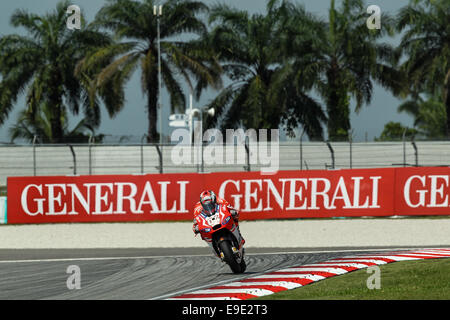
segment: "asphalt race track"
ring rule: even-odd
[[[292,266],[312,263],[356,253],[368,253],[391,249],[392,248],[315,248],[249,248],[246,253],[247,269],[246,274],[234,275],[228,266],[212,255],[208,248],[188,248],[112,249],[0,249],[0,299],[19,299],[24,300],[47,299],[119,299],[123,300],[134,299],[163,299],[189,291],[236,280]],[[67,282],[72,273],[68,273],[68,267],[73,265],[78,266],[80,273],[80,289],[68,289]]]

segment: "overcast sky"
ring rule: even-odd
[[[412,128],[413,120],[409,115],[397,113],[397,107],[401,101],[379,86],[375,86],[371,104],[365,107],[356,115],[354,111],[354,101],[352,105],[351,124],[354,131],[354,141],[365,141],[366,136],[370,142],[381,133],[385,124],[390,121],[397,121]],[[115,138],[127,135],[135,136],[133,140],[138,141],[147,132],[148,126],[145,108],[146,100],[142,93],[140,83],[140,72],[138,69],[127,85],[126,94],[126,105],[122,112],[113,119],[109,118],[106,112],[102,109],[102,122],[96,133],[111,135]],[[58,0],[1,0],[0,5],[0,36],[14,33],[23,34],[23,30],[12,27],[9,22],[11,14],[17,9],[26,9],[34,13],[41,14],[54,9]],[[224,0],[216,1],[206,0],[205,3],[212,4],[219,2],[228,4],[252,13],[265,11],[266,0]],[[330,0],[292,0],[304,5],[307,10],[325,19],[327,18]],[[106,1],[100,0],[73,0],[72,4],[78,5],[83,11],[88,21],[92,21],[95,15]],[[402,7],[408,4],[409,0],[366,0],[366,5],[378,5],[382,11],[394,14]],[[10,141],[8,130],[16,120],[18,112],[23,109],[25,100],[22,95],[18,101],[8,120],[0,128],[0,142],[6,142]],[[167,134],[169,109],[168,95],[163,90],[162,102],[165,113],[163,119],[164,134]],[[194,102],[194,107],[201,107],[211,100],[218,93],[209,89],[201,98],[199,102]],[[392,39],[386,39],[386,41],[394,44],[398,43],[399,37]],[[78,119],[72,119],[71,129],[75,124]],[[341,4],[341,0],[336,0],[337,7]]]

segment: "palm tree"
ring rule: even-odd
[[[335,9],[335,1],[331,0],[328,23],[315,19],[314,28],[309,31],[310,39],[306,47],[304,41],[297,41],[305,37],[303,28],[297,21],[295,15],[291,15],[291,23],[288,29],[290,40],[285,41],[286,45],[286,54],[296,60],[290,71],[298,87],[304,86],[314,88],[325,101],[328,120],[328,134],[330,140],[340,140],[347,139],[350,128],[350,103],[352,97],[356,100],[355,112],[359,112],[364,104],[369,104],[372,98],[374,81],[391,90],[397,94],[401,92],[403,77],[394,67],[397,57],[394,48],[384,43],[379,43],[379,39],[386,34],[393,35],[392,19],[386,15],[382,15],[382,30],[369,30],[366,25],[367,16],[363,0],[343,0],[341,8]]]
[[[75,65],[91,50],[111,43],[111,38],[86,24],[82,16],[82,29],[72,31],[67,28],[66,23],[68,16],[66,12],[69,2],[59,2],[54,11],[41,16],[22,10],[18,10],[11,16],[11,24],[15,27],[24,27],[28,35],[5,35],[0,40],[0,73],[2,79],[0,83],[0,124],[4,123],[20,95],[26,92],[26,100],[27,112],[31,114],[40,113],[39,108],[45,104],[48,109],[48,117],[51,133],[51,142],[56,143],[63,142],[64,137],[63,124],[66,110],[75,115],[79,114],[81,107],[85,116],[85,122],[93,127],[99,126],[100,120],[100,107],[98,99],[89,94],[83,80],[78,79],[74,74]],[[109,104],[109,110],[114,110],[115,104]],[[109,97],[114,102],[115,98]]]
[[[445,106],[445,120],[446,118],[445,130],[447,138],[450,138],[450,23],[450,4],[447,0],[425,1],[414,0],[407,6],[401,9],[397,17],[397,31],[405,31],[399,48],[407,55],[407,60],[401,67],[407,73],[410,85],[410,92],[430,92],[435,96],[440,95]]]
[[[446,112],[445,105],[439,98],[441,97],[434,97],[429,94],[426,100],[419,96],[415,99],[411,99],[404,102],[398,107],[398,112],[404,112],[410,115],[414,118],[414,127],[418,129],[418,133],[428,139],[441,139],[445,138],[447,134],[446,129]]]
[[[400,141],[405,138],[410,139],[415,139],[416,136],[420,134],[420,132],[413,128],[409,128],[404,126],[399,122],[395,122],[391,121],[386,123],[382,132],[379,137],[374,139],[376,141]]]
[[[132,0],[109,0],[96,16],[96,25],[112,31],[119,42],[100,49],[85,59],[78,69],[81,73],[94,67],[100,62],[107,62],[106,66],[96,75],[91,83],[91,92],[102,91],[105,84],[113,83],[116,90],[122,92],[125,84],[136,69],[141,68],[141,85],[143,93],[147,96],[147,108],[149,124],[147,136],[148,142],[154,142],[158,141],[157,124],[157,103],[161,92],[159,92],[157,19],[153,11],[156,1],[146,0],[140,2]],[[208,7],[201,2],[186,0],[167,0],[163,6],[163,13],[160,19],[160,31],[161,71],[162,81],[169,93],[171,110],[184,110],[185,104],[185,94],[180,81],[180,77],[184,79],[192,92],[198,99],[203,89],[210,85],[217,89],[220,85],[220,66],[216,61],[209,48],[193,36],[201,36],[207,31],[205,25],[197,15],[207,13]],[[192,37],[192,41],[180,41],[181,36]]]
[[[42,103],[37,113],[32,114],[26,109],[22,110],[19,114],[16,124],[9,129],[10,138],[12,143],[17,139],[23,139],[29,142],[33,142],[36,137],[40,143],[51,143],[54,141],[51,122],[52,116],[52,111],[48,103]],[[63,112],[61,116],[61,123],[63,134],[62,140],[59,142],[74,143],[87,143],[91,137],[94,137],[97,142],[101,142],[104,136],[102,134],[96,135],[93,128],[86,123],[86,119],[81,120],[70,130],[69,128],[67,110],[63,108]]]
[[[300,124],[305,127],[305,131],[310,138],[321,137],[323,132],[322,125],[326,118],[319,104],[300,88],[292,85],[292,80],[285,71],[286,60],[282,50],[281,37],[284,31],[286,17],[293,8],[288,2],[269,1],[266,14],[254,14],[250,16],[248,12],[235,9],[225,5],[217,5],[211,9],[210,22],[213,26],[208,42],[218,54],[224,71],[231,83],[220,92],[208,105],[216,110],[219,116],[209,122],[209,126],[217,125],[217,119],[222,119],[222,129],[229,128],[235,128],[241,125],[247,128],[258,128],[275,129],[284,123],[289,133]],[[301,23],[308,18],[306,14],[297,16],[297,23]]]

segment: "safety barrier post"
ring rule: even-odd
[[[163,174],[163,165],[162,150],[162,146],[161,144],[161,149],[159,144],[155,144],[155,146],[157,150],[159,157],[159,167],[158,167],[160,175],[162,172]]]
[[[77,173],[77,168],[76,155],[74,151],[74,149],[72,145],[68,145],[71,151],[73,158],[73,174],[76,175]]]
[[[88,145],[88,153],[89,175],[93,174],[92,173],[92,153],[91,155],[92,142],[96,143],[95,142],[95,139],[92,134],[91,134],[89,138]]]
[[[204,173],[204,147],[205,143],[206,142],[202,141],[201,146],[201,173]]]
[[[36,176],[36,143],[37,137],[38,136],[34,135],[32,144],[33,148],[33,175]]]
[[[305,132],[305,130],[303,127],[302,132],[300,136],[300,170],[303,170],[303,147],[302,142],[303,136]]]
[[[326,143],[329,149],[331,154],[331,158],[332,162],[331,169],[335,169],[335,158],[334,151],[329,141],[326,141]]]
[[[349,131],[349,139],[350,155],[350,169],[352,169],[352,146],[353,138],[352,140],[353,136],[353,129],[352,129],[350,130]]]
[[[418,163],[418,150],[416,144],[414,140],[414,135],[411,142],[411,143],[414,149],[415,162],[415,166],[417,167],[419,166]]]
[[[403,144],[403,167],[407,166],[406,165],[406,132],[407,128],[405,128],[403,132],[402,138]]]
[[[251,171],[250,162],[250,152],[249,148],[248,141],[249,140],[245,139],[244,146],[245,146],[246,154],[246,166],[245,164],[244,168],[246,171]]]
[[[147,136],[147,134],[144,134],[141,139],[140,152],[140,158],[141,174],[145,173],[144,172],[144,159],[143,150],[144,140]]]

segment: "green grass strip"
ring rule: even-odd
[[[450,258],[442,258],[438,259],[432,259],[409,261],[396,262],[380,266],[381,289],[369,289],[367,286],[367,279],[375,274],[367,273],[367,269],[359,270],[342,275],[329,278],[292,290],[288,290],[274,294],[258,298],[258,300],[378,300],[450,300]]]

